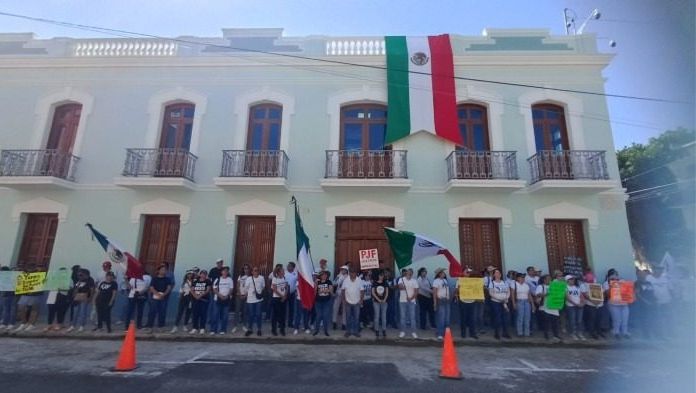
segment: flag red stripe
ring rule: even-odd
[[[439,253],[443,255],[448,260],[449,264],[449,273],[450,277],[461,277],[463,274],[461,263],[453,256],[449,250],[443,248]]]
[[[431,66],[433,98],[435,131],[438,136],[451,141],[458,145],[462,145],[463,143],[458,124],[456,105],[456,95],[454,75],[453,54],[449,34],[435,36],[429,36],[428,40],[431,52]]]
[[[298,275],[298,289],[300,292],[300,296],[303,308],[307,310],[311,310],[314,306],[315,300],[315,290],[313,286],[305,280],[302,275]]]

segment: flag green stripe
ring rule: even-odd
[[[409,232],[403,231],[397,231],[385,228],[385,233],[388,239],[390,246],[398,267],[400,269],[412,264],[413,251],[416,239],[415,235]]]
[[[409,135],[411,129],[410,118],[409,83],[409,76],[408,51],[406,37],[402,36],[385,36],[388,93],[388,107],[387,128],[385,140],[385,146],[403,137]]]

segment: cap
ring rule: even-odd
[[[569,274],[567,275],[563,278],[567,281],[571,279],[575,279],[576,277],[572,275]]]
[[[198,272],[201,270],[196,266],[195,266],[190,269],[190,270],[194,272]]]
[[[223,259],[222,258],[218,258],[215,262],[216,263],[222,263],[223,261]]]
[[[341,270],[346,270],[346,271],[350,270],[348,265],[343,265],[345,266],[341,266],[340,269]]]
[[[485,269],[488,271],[493,271],[497,268],[495,267],[491,265],[490,265]]]
[[[434,272],[434,276],[436,277],[442,272],[444,272],[448,269],[442,268],[436,268]]]

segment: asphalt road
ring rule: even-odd
[[[138,367],[134,372],[121,374],[109,371],[114,364],[119,348],[119,342],[64,339],[17,338],[3,337],[0,341],[0,391],[15,393],[145,392],[149,393],[211,391],[255,392],[264,391],[335,393],[353,392],[516,392],[694,392],[694,350],[692,345],[664,344],[625,348],[620,347],[600,349],[516,347],[457,347],[460,368],[464,374],[464,380],[446,380],[438,378],[441,351],[435,348],[419,347],[361,345],[330,345],[185,342],[138,342]]]

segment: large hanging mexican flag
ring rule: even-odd
[[[453,54],[449,34],[435,36],[421,37],[385,36],[387,65],[388,109],[387,129],[385,144],[389,144],[408,135],[424,130],[460,145],[462,141],[458,126],[453,59]]]

